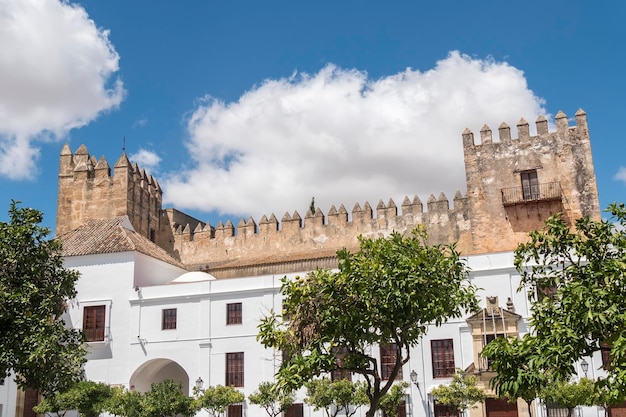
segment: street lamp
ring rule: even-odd
[[[412,370],[410,374],[410,379],[413,384],[417,387],[419,388],[418,377],[418,376],[415,370]]]
[[[199,378],[195,381],[195,387],[198,392],[203,393],[204,393],[205,390],[203,388],[203,380],[201,377],[197,377]]]
[[[580,365],[585,375],[585,378],[587,378],[587,373],[589,365],[585,359],[583,358],[581,361]]]

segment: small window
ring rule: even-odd
[[[98,305],[96,306],[85,306],[83,312],[83,331],[86,341],[90,342],[105,341],[105,319],[106,305]]]
[[[397,406],[396,411],[396,417],[406,417],[406,401],[404,400]],[[388,417],[389,413],[388,415],[383,409],[383,417]]]
[[[284,413],[284,417],[303,417],[303,404],[301,403],[293,403]]]
[[[351,372],[344,369],[334,369],[331,373],[331,381],[345,380],[352,381],[352,376]],[[334,348],[333,351],[337,362],[337,366],[343,366],[344,362],[343,360],[345,356],[346,348]]]
[[[226,353],[226,371],[225,384],[226,386],[243,387],[244,385],[244,352],[238,352],[236,353]]]
[[[454,348],[452,339],[444,339],[440,340],[431,340],[431,350],[432,360],[433,378],[444,378],[453,376],[455,372]]]
[[[162,330],[171,330],[177,328],[177,308],[172,308],[168,309],[162,309]]]
[[[459,411],[454,408],[453,407],[441,404],[435,401],[434,404],[434,416],[437,417],[459,417]]]
[[[610,354],[611,348],[609,344],[607,343],[602,343],[600,344],[600,348],[602,363],[602,368],[605,370],[610,370],[611,359],[611,355]]]
[[[242,324],[242,303],[228,303],[227,306],[227,319],[226,324],[229,325],[238,324]]]
[[[503,334],[497,333],[499,334],[488,334],[485,336],[485,340],[486,344],[488,344],[492,341],[496,339],[496,338],[505,337],[505,335]],[[491,360],[487,358],[486,359],[487,370],[491,368]]]
[[[229,405],[227,411],[227,417],[243,417],[243,409],[242,404],[232,404],[234,405]]]
[[[529,170],[521,173],[521,178],[523,198],[525,200],[535,200],[539,198],[539,186],[537,174],[537,170]]]
[[[397,346],[395,343],[391,343],[387,344],[381,344],[380,347],[381,373],[381,377],[383,380],[387,380],[390,378],[394,368],[396,364]],[[401,380],[403,377],[402,368],[400,368],[395,380]]]

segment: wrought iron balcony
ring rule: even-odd
[[[526,187],[521,186],[505,188],[501,189],[503,206],[507,206],[532,202],[556,200],[561,200],[562,194],[560,183],[557,181],[555,182],[536,184]]]

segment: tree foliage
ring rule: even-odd
[[[464,311],[477,309],[475,289],[467,280],[468,270],[453,245],[426,246],[426,232],[418,228],[407,236],[394,232],[390,236],[374,239],[360,238],[360,250],[354,253],[344,250],[338,252],[339,267],[337,272],[319,269],[294,280],[284,279],[281,289],[283,296],[283,314],[272,313],[263,319],[260,325],[258,338],[264,346],[289,351],[291,357],[282,364],[277,375],[277,381],[282,388],[297,389],[316,376],[338,369],[361,374],[365,379],[370,408],[366,415],[371,417],[376,411],[383,395],[388,392],[403,365],[409,360],[410,349],[417,344],[430,325],[440,325],[452,317],[460,317]],[[382,380],[377,358],[371,354],[371,345],[394,342],[396,349],[395,362],[387,379]],[[344,354],[340,362],[334,356],[339,350]]]
[[[353,382],[345,379],[333,381],[327,378],[321,379],[314,379],[306,383],[307,395],[304,401],[313,407],[314,411],[321,409],[325,411],[327,417],[335,417],[340,414],[344,414],[348,417],[353,416],[360,407],[369,403],[366,391],[366,385],[362,382]]]
[[[195,399],[184,394],[182,390],[182,385],[172,380],[165,380],[158,383],[152,383],[149,391],[144,393],[118,388],[113,390],[110,399],[105,404],[105,411],[117,416],[128,417],[190,417],[195,415],[200,409],[199,405]]]
[[[432,389],[431,393],[437,402],[441,404],[455,409],[461,413],[468,409],[485,400],[486,395],[483,389],[477,386],[478,378],[475,376],[466,376],[461,369],[457,369],[449,385],[441,385]]]
[[[397,417],[398,413],[398,409],[402,404],[405,399],[405,390],[409,385],[405,381],[392,385],[391,389],[385,393],[381,399],[380,403],[378,408],[383,411],[384,415],[390,417]]]
[[[490,370],[498,373],[490,381],[491,386],[499,397],[507,397],[510,402],[515,402],[520,397],[527,403],[529,415],[532,415],[532,403],[540,394],[550,378],[549,370],[542,366],[539,352],[535,348],[532,337],[527,333],[522,339],[507,337],[496,338],[485,346],[481,354],[490,360]]]
[[[199,406],[205,410],[214,417],[217,417],[223,414],[230,405],[243,402],[245,398],[244,394],[238,391],[238,390],[231,386],[226,387],[221,385],[210,386],[203,392],[199,392],[198,402]]]
[[[181,384],[169,379],[158,383],[151,384],[151,389],[144,394],[141,402],[143,415],[153,417],[175,417],[179,416],[188,417],[194,416],[199,409],[196,404],[193,398],[188,396],[183,393]]]
[[[78,411],[79,415],[85,417],[97,417],[105,410],[106,406],[112,395],[112,390],[110,386],[106,384],[89,381],[80,381],[67,390],[63,392],[56,393],[47,397],[39,404],[32,409],[38,414],[51,413],[55,413],[59,416],[63,416],[67,411],[72,410]]]
[[[66,310],[67,302],[76,296],[75,285],[79,273],[63,268],[60,242],[56,240],[47,240],[50,230],[39,225],[42,220],[42,212],[28,208],[19,208],[16,202],[12,202],[9,211],[10,222],[0,222],[0,377],[6,377],[13,371],[17,385],[23,388],[36,388],[45,394],[64,391],[82,378],[82,365],[85,361],[82,335],[80,331],[66,327],[62,317]]]
[[[273,383],[265,381],[259,384],[257,391],[247,396],[251,404],[258,405],[265,409],[265,410],[270,417],[276,417],[285,411],[293,404],[295,397],[294,393],[281,391],[280,388]]]
[[[598,404],[599,400],[598,396],[595,390],[594,382],[587,378],[583,378],[575,382],[557,381],[554,383],[547,385],[541,395],[542,400],[548,404],[554,404],[568,410],[568,417],[571,417],[575,408],[580,405],[587,406],[592,406]]]
[[[623,301],[626,296],[626,209],[623,203],[610,205],[606,211],[612,216],[609,220],[595,221],[585,218],[577,220],[572,230],[563,216],[550,217],[542,231],[531,233],[529,242],[518,247],[515,262],[522,275],[522,285],[526,286],[532,306],[531,325],[534,333],[529,338],[535,352],[536,367],[548,370],[555,380],[567,381],[574,371],[574,363],[600,350],[604,344],[610,347],[611,365],[606,378],[600,378],[597,382],[597,390],[605,389],[607,402],[616,403],[622,401],[626,396],[626,305]]]

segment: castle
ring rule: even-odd
[[[517,125],[517,138],[512,138],[509,126],[504,123],[498,127],[499,140],[494,140],[491,129],[485,125],[480,132],[480,142],[476,143],[473,133],[468,130],[462,132],[467,194],[458,191],[451,202],[442,192],[437,198],[431,194],[425,206],[418,197],[406,197],[399,206],[393,201],[379,201],[374,211],[367,201],[362,207],[357,203],[349,214],[343,205],[331,207],[325,216],[320,208],[308,211],[303,219],[297,211],[285,214],[279,222],[276,215],[263,216],[258,223],[252,218],[240,220],[236,227],[230,222],[210,225],[172,208],[162,209],[162,190],[157,180],[122,154],[113,167],[113,176],[105,157],[97,160],[81,145],[73,155],[67,143],[63,148],[60,157],[56,235],[60,236],[83,224],[86,220],[126,215],[137,232],[153,241],[192,270],[202,270],[220,278],[309,270],[316,266],[335,267],[334,253],[340,248],[357,249],[357,235],[380,236],[394,230],[402,232],[423,224],[429,234],[431,243],[457,242],[457,248],[465,255],[512,250],[533,230],[539,229],[548,216],[561,212],[570,220],[589,215],[597,220],[600,212],[586,114],[580,109],[575,115],[576,125],[569,127],[566,114],[559,112],[555,117],[556,131],[549,133],[547,120],[541,115],[536,121],[536,136],[530,136],[529,124],[522,118]]]
[[[561,213],[571,222],[583,216],[601,218],[586,113],[579,109],[572,127],[563,111],[555,116],[555,131],[549,131],[548,122],[542,115],[536,121],[536,135],[531,136],[528,122],[519,120],[515,139],[506,124],[499,125],[497,141],[488,125],[481,129],[478,144],[471,130],[462,132],[458,145],[463,147],[466,176],[465,193],[457,192],[451,203],[445,195],[430,196],[424,205],[417,196],[403,199],[399,208],[395,201],[357,204],[349,213],[344,206],[331,207],[325,215],[318,207],[301,217],[299,213],[263,216],[258,223],[252,219],[210,225],[173,208],[162,208],[162,190],[157,180],[123,154],[111,168],[106,159],[92,157],[84,145],[73,152],[64,144],[60,157],[56,236],[63,241],[64,266],[80,271],[76,302],[70,303],[66,324],[83,330],[87,340],[86,378],[139,391],[147,391],[152,383],[170,379],[179,382],[187,395],[193,387],[231,385],[249,396],[263,381],[273,381],[283,353],[262,347],[256,340],[258,319],[271,310],[281,311],[281,278],[293,279],[318,267],[337,267],[336,249],[358,249],[357,235],[373,237],[425,227],[431,244],[456,242],[470,269],[470,280],[479,289],[482,310],[475,314],[450,320],[439,327],[431,326],[419,344],[411,349],[411,358],[397,378],[409,382],[398,417],[453,417],[430,393],[433,387],[448,383],[457,368],[478,376],[481,385],[487,389],[492,375],[480,353],[485,344],[497,336],[522,335],[529,331],[530,308],[525,288],[520,291],[520,276],[515,267],[513,249],[552,214]],[[37,392],[17,390],[15,384],[0,385],[0,417],[31,417],[26,403],[37,401]],[[469,412],[469,417],[530,417],[527,405],[521,400],[514,404],[499,398],[490,398]],[[322,417],[322,413],[304,403],[305,391],[301,389],[284,417]],[[245,401],[228,407],[227,417],[262,416],[261,408]],[[384,346],[371,346],[371,354],[380,360],[381,373],[385,362],[395,362],[395,352]],[[532,416],[555,416],[558,411],[535,401]],[[588,358],[592,377],[603,374],[600,353]],[[587,407],[582,412],[583,417],[605,417],[603,410]],[[588,372],[581,364],[573,364],[579,376]]]

